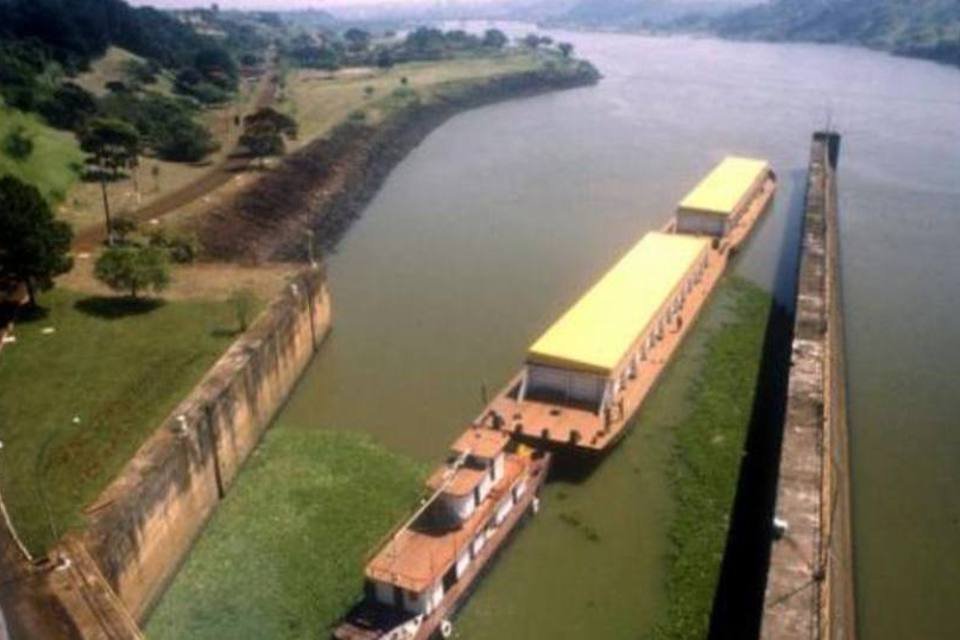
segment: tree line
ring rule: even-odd
[[[495,52],[505,49],[510,43],[508,36],[500,29],[488,29],[482,34],[475,34],[462,30],[443,30],[433,27],[421,26],[412,30],[402,39],[389,31],[378,37],[360,27],[352,27],[341,33],[325,29],[314,34],[301,33],[281,47],[281,54],[295,66],[331,70],[335,70],[345,66],[374,66],[385,68],[405,62],[442,60],[459,56]],[[530,34],[519,40],[519,45],[533,49],[555,45],[551,38]],[[559,42],[557,49],[565,58],[572,55],[573,45]]]

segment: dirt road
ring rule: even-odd
[[[251,162],[250,158],[242,156],[238,145],[239,130],[226,143],[233,148],[223,160],[214,165],[206,172],[193,181],[169,193],[134,211],[129,217],[138,222],[161,217],[186,205],[202,197],[226,184],[237,174],[247,169]],[[256,89],[257,95],[252,106],[253,111],[270,105],[274,101],[277,83],[277,73],[272,70],[262,76]],[[79,251],[91,251],[105,241],[105,230],[99,225],[79,232],[74,239],[74,250]]]

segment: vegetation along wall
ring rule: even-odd
[[[180,566],[195,539],[221,499],[331,327],[331,306],[323,269],[313,267],[296,276],[249,330],[243,334],[148,440],[110,486],[86,511],[87,527],[75,538],[64,541],[64,547],[81,543],[132,617],[142,622]]]

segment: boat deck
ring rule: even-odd
[[[527,490],[505,519],[485,544],[475,559],[456,583],[445,594],[439,606],[417,624],[412,622],[416,616],[398,610],[366,599],[355,607],[342,623],[333,630],[332,637],[338,640],[373,640],[386,637],[398,640],[427,640],[435,635],[443,621],[453,616],[473,587],[475,582],[505,545],[531,507],[547,477],[551,458],[550,453],[540,453],[531,458]],[[405,623],[410,623],[410,629],[406,634],[398,629]],[[397,635],[389,635],[392,630]]]
[[[776,189],[776,179],[771,176],[766,181],[737,223],[715,248],[711,247],[708,256],[709,263],[700,284],[689,293],[676,318],[663,333],[663,338],[648,353],[626,385],[602,414],[583,409],[527,399],[517,402],[516,390],[523,373],[518,373],[487,407],[477,420],[478,425],[506,430],[524,441],[598,452],[614,444],[623,434],[627,425],[639,409],[698,316],[727,267],[732,255],[749,236],[758,219],[769,207]],[[503,418],[504,424],[494,425],[494,412]],[[672,219],[663,229],[671,231],[676,226]]]

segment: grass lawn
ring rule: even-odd
[[[71,132],[59,131],[48,126],[37,116],[7,107],[0,102],[0,144],[9,133],[21,127],[25,130],[26,135],[32,139],[34,147],[32,153],[22,161],[15,160],[0,150],[0,174],[10,174],[36,186],[49,201],[56,202],[62,200],[70,187],[78,179],[78,169],[83,165],[83,155],[76,140]]]
[[[0,454],[0,483],[14,522],[27,545],[35,552],[41,552],[64,530],[79,523],[81,511],[105,487],[143,441],[222,354],[230,342],[236,323],[231,305],[224,302],[182,301],[131,306],[116,298],[85,296],[65,289],[55,289],[39,298],[46,315],[19,321],[14,329],[17,340],[0,351],[0,439],[5,444]]]
[[[390,97],[394,91],[405,87],[418,93],[422,99],[429,99],[437,88],[452,82],[484,79],[494,76],[535,69],[541,62],[536,55],[529,53],[508,53],[495,56],[469,57],[431,62],[417,62],[398,65],[388,70],[373,68],[344,69],[334,73],[312,70],[297,70],[288,75],[284,107],[297,119],[300,130],[298,144],[304,144],[317,137],[325,134],[349,117],[353,111],[362,110],[367,113],[368,121],[375,121],[392,103]],[[366,88],[371,86],[373,93],[367,95]],[[407,85],[401,84],[402,78],[407,78]]]
[[[302,430],[283,426],[272,429],[245,467],[235,485],[211,521],[178,576],[150,619],[145,631],[152,640],[245,638],[300,639],[327,637],[327,630],[361,594],[364,556],[414,503],[420,494],[424,470],[420,465],[388,452],[363,436],[343,432]]]
[[[665,610],[650,636],[658,640],[676,640],[707,637],[712,606],[726,543],[745,441],[750,422],[771,301],[769,294],[744,280],[733,278],[721,283],[709,313],[721,313],[726,320],[707,335],[704,359],[689,392],[690,411],[674,426],[675,442],[668,473],[672,488],[674,509],[669,529],[671,548],[667,562]]]

